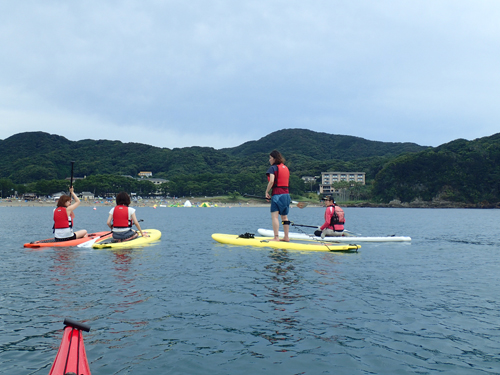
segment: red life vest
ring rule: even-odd
[[[132,227],[132,222],[128,217],[128,207],[124,205],[117,205],[113,211],[113,227],[117,228],[121,228]]]
[[[277,168],[275,172],[275,176],[274,183],[272,189],[274,194],[275,189],[287,189],[288,191],[289,181],[289,177],[290,175],[289,170],[283,163],[276,165]],[[267,176],[269,181],[270,176]]]
[[[69,219],[66,209],[66,207],[57,207],[54,211],[54,229],[72,228],[72,221],[70,217]]]
[[[345,219],[345,215],[343,210],[341,207],[334,205],[333,208],[333,213],[331,219],[331,225],[335,231],[343,231],[344,229]]]

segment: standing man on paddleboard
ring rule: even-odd
[[[339,236],[343,236],[345,220],[344,210],[336,204],[332,196],[326,196],[324,199],[326,207],[325,216],[325,221],[323,225],[319,229],[314,232],[315,236],[324,238],[326,236],[330,237]]]
[[[284,232],[284,236],[283,241],[289,242],[289,230],[290,222],[288,219],[289,208],[291,201],[288,188],[289,184],[289,169],[284,165],[285,159],[277,150],[273,150],[269,156],[269,162],[271,166],[266,173],[268,180],[268,184],[266,188],[265,195],[266,198],[271,200],[271,208],[272,224],[274,235],[274,241],[279,241],[279,216],[281,216]],[[268,193],[272,190],[272,196]]]
[[[75,216],[73,211],[80,205],[80,201],[74,192],[73,186],[69,188],[71,196],[66,195],[62,195],[58,200],[56,209],[54,209],[53,220],[54,218],[54,233],[55,241],[69,241],[87,236],[87,230],[80,230],[76,232],[73,231],[73,225]],[[71,204],[72,196],[76,203]]]

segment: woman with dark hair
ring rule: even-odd
[[[326,236],[330,237],[337,236],[343,236],[345,220],[345,216],[344,212],[342,208],[336,204],[334,198],[331,196],[326,196],[323,200],[325,201],[326,209],[324,217],[325,217],[325,223],[314,232],[315,236],[320,236],[323,238]]]
[[[132,224],[136,224],[135,225],[143,237],[148,237],[142,231],[135,214],[135,209],[129,207],[131,201],[129,195],[125,192],[120,192],[116,197],[116,202],[117,206],[112,208],[109,213],[107,224],[112,230],[113,234],[113,239],[118,242],[134,239],[138,236],[137,232],[132,229]]]
[[[289,169],[284,165],[285,159],[277,150],[273,150],[269,156],[269,162],[271,166],[266,173],[268,180],[268,184],[265,193],[266,198],[271,200],[271,209],[272,223],[274,235],[274,241],[279,241],[279,216],[281,216],[284,232],[284,236],[283,241],[289,242],[289,229],[290,221],[288,221],[288,214],[291,201],[288,188],[289,182]],[[268,193],[272,191],[272,196]]]
[[[70,192],[71,196],[63,195],[57,200],[57,206],[54,210],[53,219],[54,217],[54,228],[53,226],[55,241],[67,241],[80,238],[87,236],[87,230],[80,230],[76,232],[73,231],[74,217],[74,210],[80,205],[80,201],[74,192],[73,187],[71,187]],[[71,204],[72,198],[73,196],[75,203]]]

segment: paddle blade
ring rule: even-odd
[[[87,248],[91,248],[92,246],[96,241],[96,240],[100,238],[101,237],[97,237],[95,238],[77,245],[77,247]]]
[[[298,202],[297,205],[297,207],[301,209],[305,208],[308,204],[307,202]]]

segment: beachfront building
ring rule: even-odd
[[[160,186],[161,184],[169,182],[170,181],[165,179],[159,178],[149,178],[148,180],[153,183],[156,187],[157,190],[156,190],[154,194],[157,195],[161,195],[164,193],[160,190]]]
[[[169,180],[160,178],[151,178],[147,180],[149,181],[156,185],[160,185],[164,183],[169,182]]]
[[[95,199],[95,197],[93,193],[91,192],[85,192],[85,191],[80,194],[80,199],[82,199],[84,201],[90,201]]]
[[[349,182],[353,184],[356,183],[360,184],[365,185],[366,181],[365,172],[322,172],[321,175],[320,194],[330,194],[339,193],[339,189],[335,189],[334,184],[340,182]]]
[[[142,171],[138,173],[138,176],[142,178],[145,177],[151,177],[153,176],[152,172],[148,171]]]
[[[312,193],[313,190],[313,186],[317,183],[317,179],[321,176],[302,176],[301,178],[307,186],[308,185],[309,185],[309,189]]]
[[[56,201],[63,195],[67,195],[70,194],[63,191],[59,191],[61,192],[54,193],[52,196],[53,200]]]

